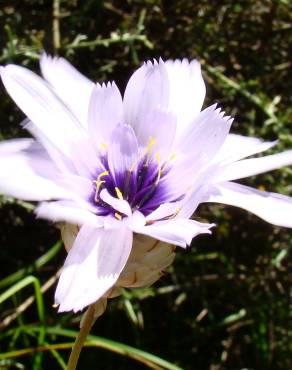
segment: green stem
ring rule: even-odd
[[[84,315],[84,317],[82,320],[82,325],[80,329],[80,331],[76,339],[71,352],[68,363],[67,370],[75,370],[77,365],[80,354],[83,347],[86,339],[95,321],[94,313],[95,311],[94,305],[90,305]]]

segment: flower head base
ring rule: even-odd
[[[164,270],[174,261],[175,255],[175,248],[173,245],[148,237],[148,236],[136,234],[133,240],[133,244],[130,256],[121,274],[113,287],[105,293],[101,299],[96,303],[95,312],[96,317],[102,315],[106,308],[108,299],[118,297],[121,293],[123,288],[134,288],[149,287],[163,276]],[[62,239],[63,239],[67,251],[69,252],[79,231],[77,225],[63,224],[61,228]]]
[[[128,82],[123,99],[115,83],[95,84],[83,76],[64,59],[43,55],[40,60],[43,79],[26,69],[15,65],[1,66],[1,78],[8,92],[28,118],[24,126],[36,139],[20,139],[0,144],[0,189],[3,193],[23,199],[41,201],[36,211],[38,216],[63,223],[62,233],[68,253],[56,292],[56,299],[60,311],[78,310],[99,300],[98,313],[102,313],[106,306],[106,299],[119,293],[120,287],[144,286],[153,283],[173,260],[175,251],[171,245],[185,247],[200,233],[209,233],[213,224],[202,224],[190,218],[200,203],[213,201],[241,207],[276,225],[292,227],[292,203],[289,197],[257,190],[232,181],[292,164],[292,150],[260,158],[243,159],[273,147],[274,143],[265,143],[258,139],[229,134],[232,119],[214,105],[201,111],[205,93],[199,62],[183,60],[147,62],[134,73]]]

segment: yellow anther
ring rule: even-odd
[[[99,188],[102,184],[106,182],[107,181],[101,180],[94,180],[93,183],[95,183],[96,187]]]
[[[174,213],[164,217],[160,219],[152,220],[148,220],[146,223],[146,225],[150,225],[156,222],[157,221],[170,220],[176,217],[181,210],[181,208],[177,207],[179,208],[176,208]]]
[[[153,146],[155,145],[156,141],[153,137],[149,137],[149,142],[146,148],[142,149],[144,150],[140,152],[139,155],[135,160],[131,166],[129,170],[129,174],[131,174],[134,170],[142,158],[148,154],[148,157],[146,162],[146,166],[148,166],[148,164],[150,157],[151,151]]]
[[[142,158],[147,155],[147,159],[145,165],[147,166],[149,165],[149,161],[151,157],[152,151],[152,147],[155,145],[156,141],[153,137],[149,137],[149,142],[147,146],[144,150],[144,153],[142,154]]]
[[[178,207],[178,208],[175,209],[174,213],[164,218],[165,220],[169,220],[174,218],[178,215],[181,210],[182,209]]]
[[[108,171],[103,171],[103,172],[99,174],[97,179],[99,182],[101,178],[110,174],[109,173]]]
[[[170,157],[169,160],[170,161],[172,161],[176,159],[177,158],[177,154],[174,152],[173,152]]]
[[[177,159],[177,154],[176,152],[172,152],[170,156],[167,161],[163,164],[162,169],[162,171],[164,171],[170,163],[171,162]]]
[[[107,181],[103,180],[101,180],[101,178],[108,175],[110,173],[107,171],[103,171],[103,172],[99,174],[96,180],[93,180],[93,182],[96,186],[95,193],[95,201],[98,202],[98,192],[102,184],[103,184]]]
[[[110,173],[107,171],[103,171],[103,172],[99,174],[96,180],[93,180],[93,183],[95,183],[97,187],[100,187],[101,184],[105,183],[105,180],[101,180],[101,178],[108,175]]]
[[[100,143],[100,149],[107,150],[108,148],[108,144],[106,143]]]
[[[118,213],[115,213],[114,215],[118,220],[122,220],[122,216]]]
[[[150,136],[149,141],[147,148],[149,150],[153,147],[156,142],[156,141],[152,136],[151,138]]]
[[[101,180],[103,181],[97,180],[92,181],[95,183],[96,187],[95,192],[95,196],[94,198],[95,202],[98,202],[98,192],[102,184],[106,182],[107,181]]]
[[[123,195],[121,191],[118,187],[115,187],[115,191],[118,198],[118,199],[123,200]]]
[[[176,208],[175,213],[174,211],[173,217],[174,217],[179,214],[179,213],[181,210],[181,208]]]
[[[158,183],[161,177],[162,172],[161,163],[161,157],[159,152],[158,151],[155,155],[155,157],[158,163],[158,176],[157,174],[156,184]]]
[[[161,159],[161,157],[159,152],[158,151],[155,155],[155,157],[157,160],[160,165]]]
[[[155,145],[156,141],[153,137],[149,137],[149,141],[147,147],[146,147],[142,156],[142,157],[148,153],[151,153],[151,150],[154,145]]]

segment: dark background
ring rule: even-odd
[[[47,1],[34,0],[12,1],[0,1],[0,64],[17,63],[39,72],[38,59],[41,50],[64,56],[91,79],[100,81],[115,80],[122,90],[134,69],[144,60],[155,57],[170,58],[199,58],[207,85],[205,107],[217,101],[228,114],[235,116],[232,132],[261,137],[267,140],[281,139],[276,150],[292,148],[291,99],[291,50],[292,8],[289,0],[201,0],[197,1],[183,0],[99,1],[95,0]],[[92,334],[111,339],[152,353],[173,363],[173,369],[204,370],[287,370],[292,368],[288,339],[289,313],[289,277],[288,262],[291,251],[291,230],[274,227],[241,210],[213,205],[203,205],[195,215],[203,220],[218,223],[212,235],[197,237],[189,250],[178,250],[176,261],[166,274],[153,288],[128,292],[122,297],[112,301],[103,317],[95,325]],[[37,297],[38,288],[54,277],[66,257],[63,248],[53,247],[59,238],[59,231],[51,224],[35,219],[31,204],[2,197],[0,205],[0,302],[0,369],[62,369],[69,353],[60,345],[73,339],[56,332],[61,328],[78,330],[79,315],[56,313],[53,304],[54,285],[43,294],[39,309],[34,301],[13,320],[13,315],[30,297]],[[98,347],[85,349],[79,364],[79,369],[146,369],[146,365]],[[1,87],[0,94],[0,134],[2,139],[28,135],[18,126],[23,116]],[[244,183],[263,189],[292,194],[292,170],[287,168],[250,179]],[[55,345],[41,355],[28,352],[40,344]],[[49,328],[44,338],[40,338],[39,329]],[[35,276],[34,285],[27,280],[27,276]],[[39,258],[45,254],[48,258],[39,262]],[[18,292],[10,295],[13,286]],[[3,295],[8,294],[10,298],[3,300]],[[15,352],[24,349],[24,353]]]

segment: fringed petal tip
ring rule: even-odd
[[[158,57],[160,58],[155,58],[145,61],[142,65],[148,68],[151,68],[165,63],[163,59],[161,58],[163,57]]]
[[[42,67],[43,64],[48,63],[52,63],[60,58],[56,57],[57,56],[52,56],[48,54],[47,54],[44,50],[41,54],[39,62],[41,67]]]
[[[77,311],[81,311],[86,307],[85,305],[81,307],[77,308],[73,308],[72,306],[69,306],[65,304],[61,303],[58,303],[55,299],[55,303],[53,304],[53,308],[57,309],[58,314],[59,313],[63,313],[73,311],[75,313],[79,312]]]
[[[197,68],[201,70],[201,64],[199,60],[198,59],[194,59],[190,60],[186,58],[178,59],[180,58],[174,59],[165,59],[161,56],[159,57],[144,61],[143,64],[144,66],[151,67],[156,66],[160,64],[166,64],[164,63],[171,64],[177,66],[181,66],[191,68]]]
[[[216,224],[206,224],[190,219],[185,219],[179,218],[177,219],[157,222],[151,225],[147,225],[143,227],[137,227],[134,231],[142,234],[147,235],[155,239],[184,248],[191,244],[193,238],[200,234],[210,234],[212,231],[208,230]]]
[[[58,313],[68,312],[72,311],[75,313],[82,311],[86,307],[96,302],[106,296],[108,291],[110,291],[118,279],[120,274],[111,274],[105,278],[99,279],[98,284],[89,287],[86,291],[86,287],[83,287],[83,291],[87,293],[79,298],[75,291],[74,293],[69,292],[63,299],[60,303],[55,303],[54,306],[58,307]],[[85,282],[85,285],[91,285],[93,280]],[[102,284],[105,287],[101,290],[100,288]],[[55,298],[55,302],[58,302],[56,296]],[[80,287],[76,289],[78,289],[80,294]]]

